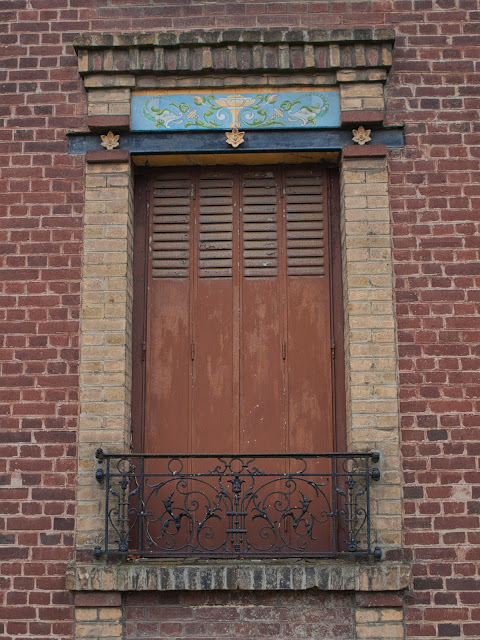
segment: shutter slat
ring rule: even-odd
[[[153,267],[158,269],[165,268],[170,268],[174,269],[180,267],[184,267],[188,265],[188,260],[179,258],[174,260],[163,259],[163,256],[162,259],[156,260],[152,260]]]
[[[264,257],[271,258],[276,256],[276,248],[270,249],[265,248],[260,250],[258,249],[245,249],[244,254],[245,258],[260,258]]]
[[[277,244],[275,240],[261,239],[253,239],[255,240],[250,240],[249,245],[250,249],[265,249],[276,248]]]
[[[275,218],[270,214],[256,213],[258,214],[244,214],[244,223],[254,223],[271,222],[275,223]]]
[[[168,251],[164,250],[160,251],[153,251],[153,260],[166,259],[188,259],[188,249],[181,251]]]
[[[300,241],[302,239],[316,239],[317,242],[321,242],[319,241],[324,239],[319,237],[319,230],[314,231],[300,230],[293,230],[288,233],[288,242],[291,239],[296,239]]]
[[[293,256],[287,260],[287,266],[313,266],[317,267],[319,266],[323,266],[323,257],[314,257],[312,256],[306,257]]]
[[[184,232],[189,225],[188,221],[187,223],[172,224],[166,223],[162,225],[160,230],[158,231],[161,235],[164,233],[181,232],[179,233]]]
[[[249,222],[244,223],[245,232],[270,231],[277,232],[277,226],[276,221],[272,222],[247,223]]]
[[[213,188],[218,189],[227,188],[231,190],[233,185],[233,181],[227,178],[223,179],[213,179],[203,178],[200,187],[200,193],[202,194],[205,189],[209,189]]]
[[[319,209],[318,202],[318,197],[314,194],[296,194],[287,196],[290,205],[293,211],[297,206],[297,205],[304,206],[308,204],[315,204]]]
[[[323,225],[321,221],[317,220],[312,221],[310,220],[304,220],[290,221],[287,214],[287,235],[290,231],[301,230],[317,230],[323,233]]]
[[[307,276],[318,276],[318,275],[322,276],[326,273],[324,267],[296,267],[288,266],[288,275]]]
[[[250,206],[243,205],[243,213],[246,214],[276,214],[277,205],[274,203],[270,205],[254,205],[256,206],[248,205]]]
[[[290,204],[289,211],[292,213],[299,212],[297,213],[308,212],[313,212],[317,213],[321,208],[318,204],[310,203],[296,203]]]
[[[318,212],[300,212],[294,211],[289,213],[288,220],[289,222],[302,221],[317,221],[321,224],[323,223],[323,219],[319,216]]]
[[[162,246],[164,251],[173,250],[184,250],[188,251],[189,247],[189,243],[180,241],[166,241],[158,234],[158,237],[155,237],[157,234],[154,234],[154,241],[157,240],[162,240]]]
[[[286,186],[301,186],[320,185],[320,188],[322,188],[322,179],[320,176],[308,175],[300,174],[302,175],[294,175],[290,174],[286,176]]]
[[[232,241],[232,232],[224,233],[220,232],[210,233],[200,233],[200,242],[221,241]]]
[[[201,269],[214,267],[217,268],[222,268],[224,267],[231,268],[231,259],[219,259],[213,258],[210,256],[206,259],[200,259],[200,265]]]
[[[200,250],[200,260],[204,260],[208,257],[212,259],[228,258],[232,258],[233,254],[232,250],[223,249],[217,250]]]
[[[214,206],[225,206],[231,208],[232,201],[231,194],[228,196],[224,196],[220,197],[214,196],[207,197],[206,195],[202,195],[200,202],[200,209],[203,213],[203,207]],[[203,193],[205,194],[205,189]]]
[[[212,267],[213,268],[202,268],[202,277],[205,278],[232,277],[232,268],[221,268],[217,269]]]
[[[248,198],[257,197],[267,196],[270,198],[275,198],[277,193],[277,186],[273,184],[271,185],[267,185],[256,187],[248,187]]]
[[[287,245],[288,247],[293,249],[296,248],[319,247],[324,247],[324,240],[320,241],[317,239],[303,239],[299,240],[293,239],[289,239]]]
[[[294,248],[290,249],[288,253],[289,257],[303,257],[307,256],[318,257],[323,257],[325,253],[323,249],[318,248]]]
[[[206,214],[202,213],[202,219],[204,224],[223,223],[227,221],[231,222],[232,217],[230,214],[230,219],[229,219],[224,215],[220,214],[216,215],[210,214]]]
[[[277,245],[276,241],[277,237],[276,231],[272,232],[266,231],[259,232],[254,231],[244,232],[244,241],[275,241],[275,246]]]
[[[172,187],[171,183],[167,183],[167,185],[161,189],[155,190],[154,195],[154,199],[159,199],[163,202],[165,198],[180,198],[189,197],[190,193],[190,189],[188,186],[184,186]]]
[[[276,277],[278,274],[278,268],[259,267],[261,268],[245,268],[244,273],[245,277]]]
[[[189,206],[188,201],[189,193],[189,189],[188,192],[183,196],[179,193],[176,194],[176,196],[161,196],[154,198],[154,206],[158,206],[162,208],[168,208],[176,206]]]
[[[180,242],[184,241],[188,244],[189,237],[188,233],[155,233],[153,239],[153,247],[156,248],[156,242],[161,242],[163,247],[167,245],[162,243],[176,242]]]
[[[152,268],[152,278],[182,278],[186,277],[184,269],[169,269],[165,268],[159,269]]]

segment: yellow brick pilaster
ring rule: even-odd
[[[132,288],[133,232],[133,191],[130,163],[87,164],[85,200],[81,321],[79,453],[77,547],[91,549],[100,542],[103,528],[104,492],[95,480],[95,462],[93,454],[97,446],[103,446],[110,452],[127,452],[130,441]]]
[[[397,356],[393,301],[393,282],[391,244],[391,228],[386,157],[344,157],[341,169],[341,218],[344,302],[345,316],[345,348],[347,411],[347,445],[349,451],[366,451],[377,449],[381,451],[382,481],[373,487],[371,504],[373,543],[384,549],[401,544],[401,488],[397,375]]]

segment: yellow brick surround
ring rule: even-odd
[[[372,494],[374,544],[384,549],[401,546],[401,510],[395,332],[394,328],[390,222],[386,157],[344,158],[340,165],[343,280],[345,319],[345,359],[347,403],[347,447],[352,451],[381,450],[382,482],[375,485]],[[85,202],[81,339],[81,385],[79,503],[77,534],[77,547],[91,549],[100,542],[103,516],[103,492],[94,479],[94,450],[100,445],[110,452],[128,452],[130,444],[130,423],[133,212],[132,167],[130,163],[87,164]]]

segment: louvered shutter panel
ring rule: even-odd
[[[199,274],[200,278],[215,277],[232,277],[233,237],[233,179],[232,172],[214,174],[210,172],[200,176],[198,188],[199,208]]]
[[[278,173],[270,170],[262,171],[246,171],[243,176],[242,193],[243,235],[243,261],[245,277],[274,277],[278,275]]]
[[[290,168],[285,175],[286,229],[287,255],[287,275],[325,275],[323,183],[323,174],[318,171]]]
[[[159,179],[154,181],[152,256],[152,278],[187,278],[189,271],[190,237],[191,183],[189,175],[183,177],[178,173],[162,174]]]
[[[280,166],[270,167],[208,167],[159,171],[152,179],[154,192],[151,201],[152,228],[146,363],[147,397],[145,440],[152,451],[227,451],[253,452],[274,450],[323,451],[332,450],[331,286],[329,268],[328,219],[325,204],[326,175],[322,167]]]

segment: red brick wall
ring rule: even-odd
[[[282,640],[286,639],[307,640],[318,638],[325,640],[350,640],[353,636],[353,612],[351,595],[339,594],[328,594],[315,591],[305,592],[217,592],[139,593],[128,596],[126,600],[126,640],[135,640],[139,638],[154,638],[158,640],[177,640],[183,638],[193,637],[197,640],[209,639],[236,640],[243,638]]]
[[[391,122],[406,122],[406,150],[393,153],[390,164],[400,373],[400,401],[404,479],[404,538],[407,556],[413,560],[413,590],[407,598],[407,638],[480,638],[480,577],[478,572],[480,555],[480,474],[479,469],[480,321],[479,311],[480,131],[477,112],[480,107],[480,78],[478,62],[480,50],[480,12],[474,10],[477,2],[448,0],[436,3],[415,1],[415,14],[407,12],[408,3],[394,3],[407,11],[389,16],[399,34],[390,91]]]
[[[78,294],[79,290],[83,159],[66,155],[65,131],[85,128],[85,103],[71,42],[76,33],[230,27],[392,25],[399,33],[389,91],[389,123],[405,123],[407,148],[392,153],[390,165],[397,296],[405,497],[405,546],[414,568],[414,589],[407,598],[408,639],[431,638],[480,637],[478,561],[480,557],[479,500],[480,496],[478,395],[480,390],[479,247],[480,153],[478,111],[480,107],[479,40],[480,13],[476,0],[320,1],[168,1],[147,5],[145,0],[0,0],[0,44],[4,58],[0,66],[0,192],[0,279],[1,283],[0,340],[0,561],[0,637],[70,638],[72,630],[70,596],[64,589],[64,563],[72,556],[77,378]]]

